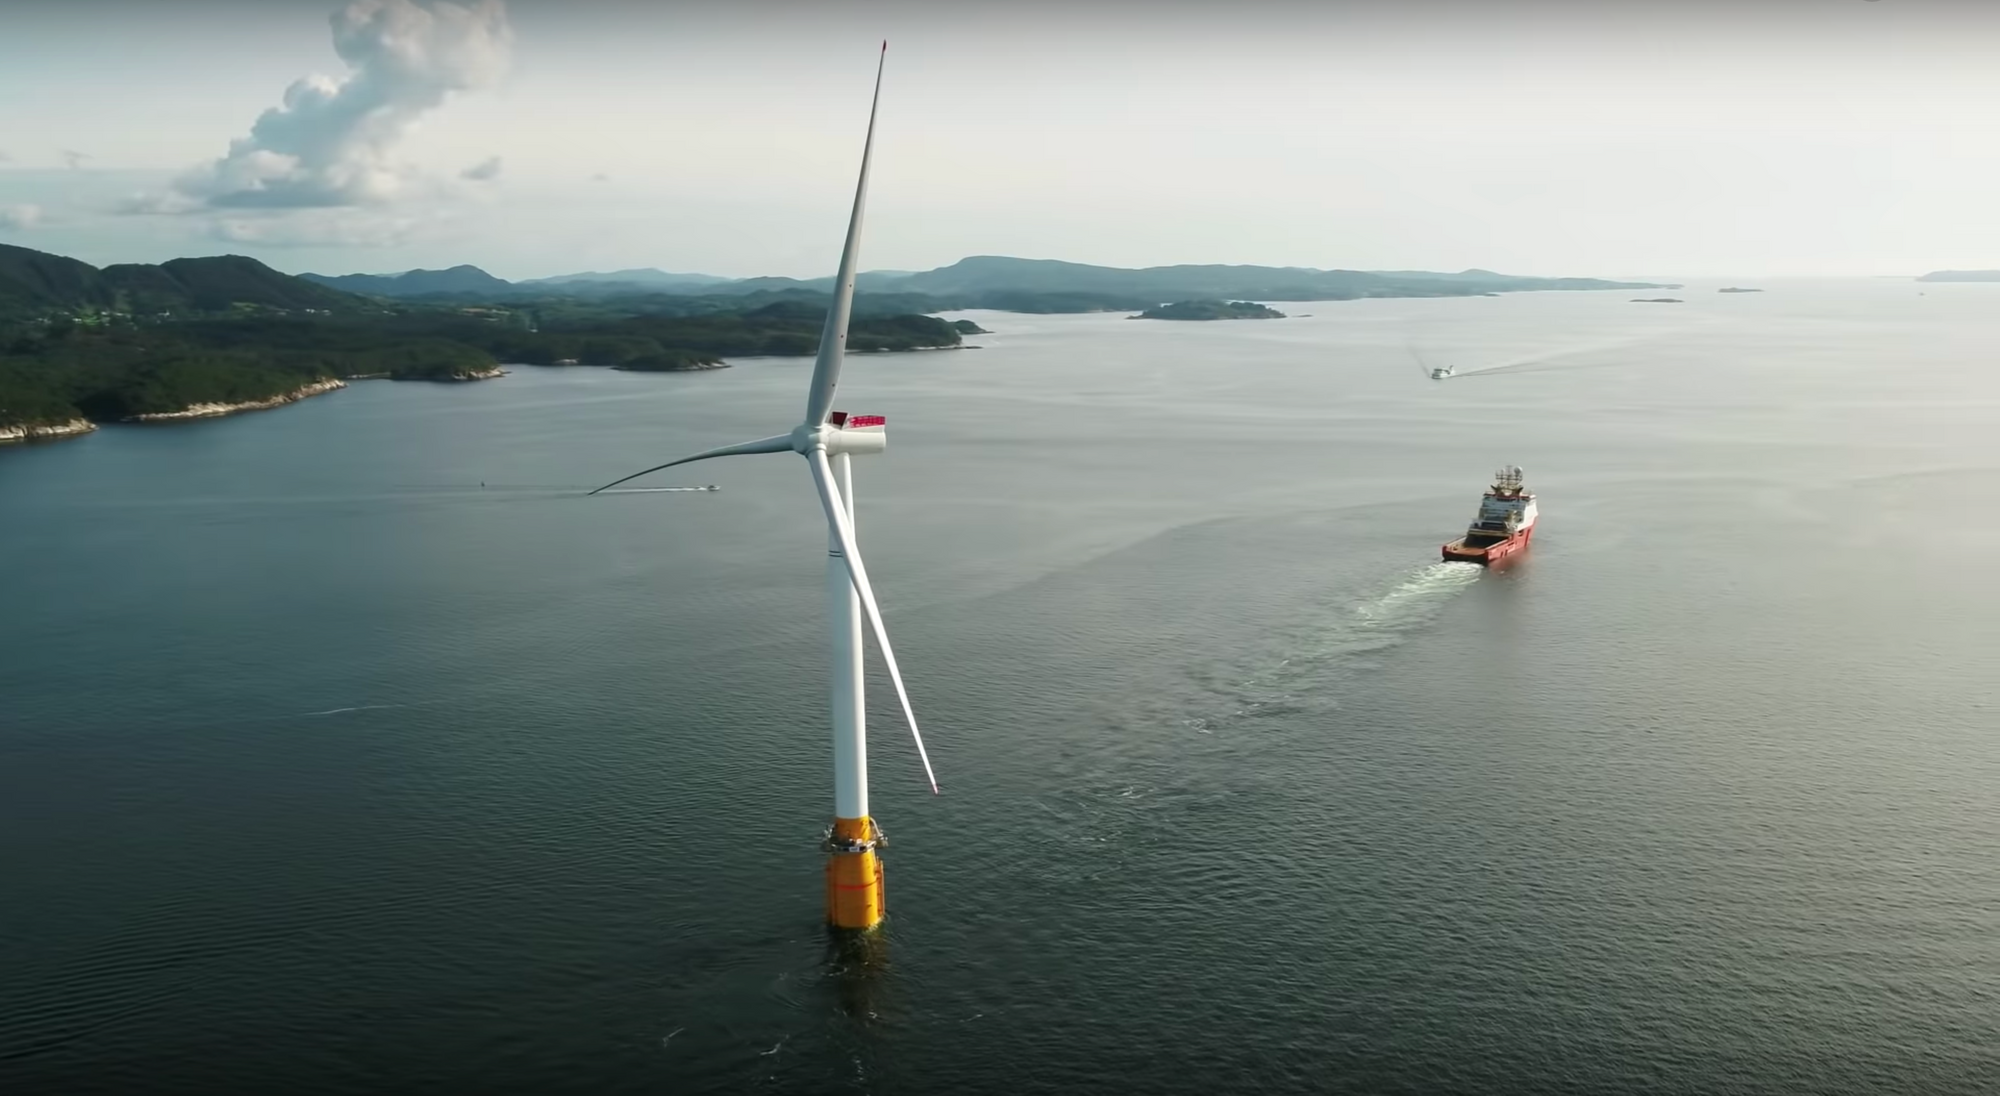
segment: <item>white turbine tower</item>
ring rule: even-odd
[[[594,490],[592,494],[661,469],[709,458],[749,454],[793,452],[806,458],[829,528],[827,592],[834,750],[835,819],[828,839],[827,902],[829,923],[841,928],[865,929],[878,925],[884,914],[882,871],[877,852],[882,837],[869,812],[861,625],[864,615],[876,639],[934,793],[936,782],[856,540],[851,456],[882,452],[886,447],[885,418],[831,410],[850,319],[876,115],[886,46],[884,41],[852,214],[840,261],[833,300],[823,331],[802,422],[788,433],[712,449],[639,472]]]

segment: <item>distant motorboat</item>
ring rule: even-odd
[[[1406,343],[1406,347],[1415,362],[1419,366],[1420,374],[1434,381],[1440,381],[1453,375],[1454,367],[1449,364],[1432,368],[1423,355],[1413,343]]]

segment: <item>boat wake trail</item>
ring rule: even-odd
[[[1356,620],[1363,626],[1379,629],[1400,629],[1429,620],[1447,597],[1479,579],[1483,569],[1477,564],[1466,562],[1437,562],[1420,569],[1381,597],[1357,606],[1354,611]]]
[[[1319,663],[1345,655],[1366,654],[1401,644],[1408,634],[1431,621],[1447,601],[1460,590],[1478,581],[1485,569],[1474,563],[1439,561],[1410,572],[1383,594],[1349,605],[1328,624],[1318,626],[1300,640],[1288,661],[1293,665]]]
[[[302,713],[303,717],[314,717],[368,710],[389,709],[406,707],[406,705],[396,704],[380,704],[376,705],[365,705],[346,707],[314,712]]]
[[[1370,657],[1403,644],[1410,636],[1429,624],[1458,592],[1479,581],[1485,569],[1475,563],[1439,561],[1407,573],[1387,591],[1363,600],[1332,602],[1267,653],[1267,667],[1232,683],[1223,698],[1230,708],[1224,713],[1182,719],[1182,724],[1197,733],[1211,734],[1235,719],[1282,714],[1333,703],[1327,677],[1366,668]]]
[[[1623,355],[1604,356],[1607,352],[1624,350],[1660,342],[1718,323],[1713,317],[1697,317],[1676,326],[1656,328],[1577,344],[1483,366],[1458,367],[1449,379],[1456,380],[1478,377],[1547,372],[1561,372],[1613,368],[1631,368],[1645,364],[1643,360]]]

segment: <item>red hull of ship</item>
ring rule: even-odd
[[[1525,549],[1533,536],[1535,526],[1531,525],[1507,539],[1482,548],[1466,548],[1462,539],[1443,545],[1442,558],[1446,561],[1472,562],[1491,567],[1506,562]]]

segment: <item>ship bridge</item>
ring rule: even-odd
[[[1475,540],[1490,542],[1505,539],[1516,532],[1533,524],[1535,513],[1534,495],[1524,490],[1524,475],[1520,466],[1508,465],[1495,473],[1493,485],[1481,500],[1479,511],[1468,529],[1468,545]]]

